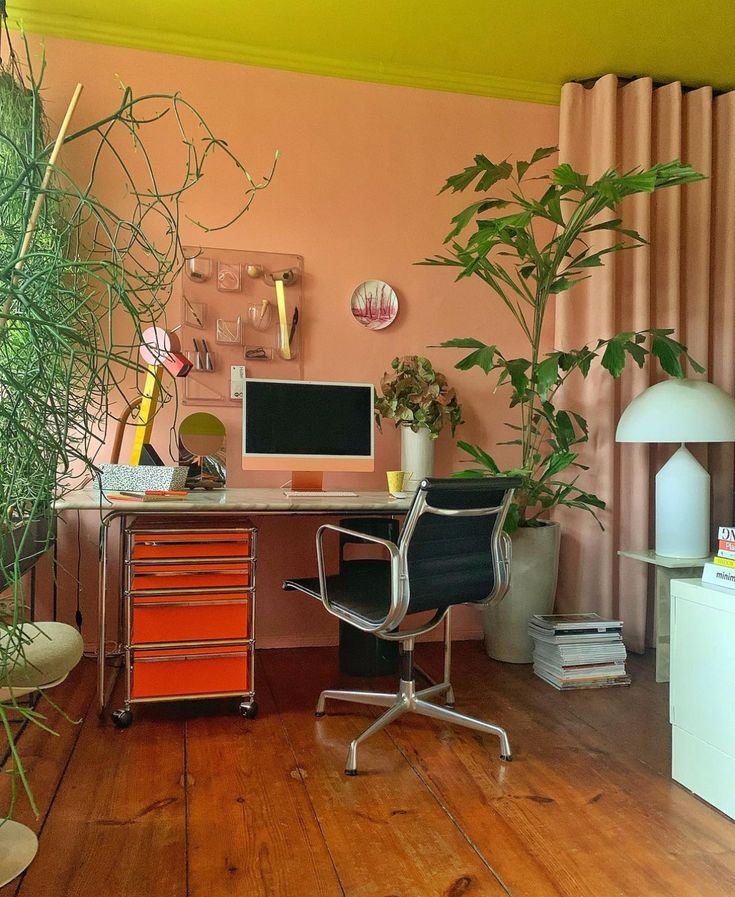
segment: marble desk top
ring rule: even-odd
[[[287,497],[282,489],[248,488],[230,488],[208,491],[192,491],[187,498],[179,500],[145,501],[110,499],[96,489],[89,488],[72,491],[55,503],[55,511],[60,514],[68,510],[95,510],[105,513],[113,512],[134,514],[155,512],[169,514],[195,512],[227,513],[232,512],[299,514],[334,514],[368,512],[387,514],[405,514],[411,503],[411,497],[396,499],[386,492],[361,492],[354,496]]]

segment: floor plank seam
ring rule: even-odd
[[[617,754],[625,754],[635,762],[642,766],[648,772],[659,778],[667,781],[671,779],[670,772],[668,775],[657,769],[643,757],[634,752],[627,749],[623,746],[618,749]],[[599,728],[593,723],[586,719],[570,707],[567,712],[569,716],[581,723],[590,729],[600,738],[604,738],[606,733],[603,729]]]
[[[54,807],[56,800],[65,778],[68,769],[78,745],[84,725],[90,712],[95,712],[92,710],[94,703],[94,693],[91,693],[88,703],[78,723],[72,722],[76,730],[69,752],[58,777],[53,793],[49,801],[47,809],[40,824],[37,834],[40,844],[45,827]],[[27,870],[20,875],[14,897],[21,895],[27,874]]]
[[[467,832],[463,828],[448,806],[434,788],[431,783],[412,762],[408,754],[400,745],[388,728],[385,730],[393,744],[406,761],[409,767],[452,823],[459,833],[509,897],[515,897],[509,887]]]
[[[287,728],[282,720],[280,708],[274,691],[271,684],[264,661],[261,659],[259,672],[266,685],[278,716],[279,723],[292,756],[295,769],[304,788],[306,797],[332,866],[337,884],[343,897],[347,897],[335,860],[307,785],[297,756]]]
[[[184,793],[184,857],[185,879],[185,889],[186,897],[191,897],[190,890],[190,848],[189,827],[190,815],[189,792],[188,751],[188,721],[185,719],[183,723],[183,770],[182,785]]]

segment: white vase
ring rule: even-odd
[[[434,463],[434,450],[435,440],[431,438],[430,430],[422,427],[416,433],[408,426],[401,426],[401,470],[409,472],[411,476],[405,491],[415,491],[423,478],[432,476]]]
[[[493,659],[514,663],[532,663],[533,643],[527,631],[529,618],[534,614],[549,614],[553,612],[557,583],[561,529],[559,523],[548,523],[544,526],[535,528],[520,528],[512,536],[511,586],[505,597],[498,605],[486,608],[482,611],[486,653]]]

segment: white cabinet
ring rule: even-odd
[[[703,584],[699,579],[671,581],[671,653],[670,720],[672,724],[672,775],[674,779],[729,816],[735,819],[735,591]]]

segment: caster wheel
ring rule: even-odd
[[[358,771],[355,769],[345,769],[344,771],[345,775],[352,777],[354,777],[358,775]]]
[[[256,718],[258,711],[258,704],[254,701],[250,703],[242,702],[239,706],[239,712],[243,718],[251,720]]]
[[[112,713],[111,719],[115,726],[120,729],[125,729],[129,728],[133,721],[132,712],[126,709],[118,709]]]

